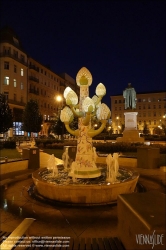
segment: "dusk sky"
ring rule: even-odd
[[[1,27],[7,25],[13,28],[22,42],[24,50],[32,57],[36,60],[45,65],[50,65],[51,69],[56,73],[65,72],[75,78],[79,69],[84,66],[88,68],[91,73],[93,78],[93,82],[90,88],[90,94],[92,98],[93,94],[98,83],[102,82],[107,87],[107,93],[103,100],[106,104],[110,105],[110,95],[120,95],[130,82],[135,89],[137,93],[157,91],[162,91],[166,90],[165,74],[165,12],[165,1],[156,0],[156,1],[135,0],[131,1],[91,0],[87,1],[75,0],[58,1],[58,0],[25,1],[17,0],[1,0]]]

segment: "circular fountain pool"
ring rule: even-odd
[[[102,174],[100,177],[92,179],[78,179],[73,182],[72,178],[68,177],[68,173],[63,170],[63,168],[59,168],[59,172],[58,177],[53,177],[52,173],[45,168],[35,171],[32,175],[33,180],[35,185],[36,192],[40,195],[47,199],[65,203],[72,204],[92,205],[107,204],[112,203],[116,201],[119,194],[130,193],[134,192],[139,176],[140,175],[136,172],[124,169],[125,168],[119,168],[119,173],[116,182],[110,183],[105,181],[106,177],[106,169],[104,166],[101,170]]]

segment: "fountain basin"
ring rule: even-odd
[[[38,194],[48,199],[60,202],[74,204],[90,205],[107,204],[112,203],[116,201],[119,194],[133,193],[135,189],[139,176],[137,172],[132,172],[131,177],[124,181],[117,183],[112,184],[108,183],[104,184],[96,184],[88,185],[80,184],[76,184],[56,185],[52,183],[47,182],[47,181],[42,179],[40,175],[42,171],[45,171],[46,169],[39,170],[35,171],[32,175],[33,180]]]

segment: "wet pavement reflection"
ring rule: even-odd
[[[93,237],[95,232],[95,237],[104,237],[117,236],[117,206],[115,205],[96,206],[86,207],[69,206],[57,204],[51,205],[46,201],[42,202],[36,199],[29,195],[29,190],[33,183],[32,179],[30,178],[23,181],[16,182],[9,186],[1,192],[1,202],[0,206],[1,214],[1,230],[10,232],[14,230],[24,218],[32,218],[36,219],[32,226],[28,230],[29,235],[51,235],[77,237]]]

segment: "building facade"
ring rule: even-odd
[[[144,128],[145,124],[149,127],[150,134],[154,134],[155,132],[156,127],[161,128],[162,124],[166,125],[166,92],[158,92],[156,93],[138,93],[136,94],[137,100],[135,112],[138,112],[137,119],[137,127],[140,133],[142,133]],[[125,105],[123,95],[118,95],[116,96],[111,96],[111,110],[112,126],[114,133],[120,133],[121,131],[122,126],[123,128],[125,122],[124,118],[124,112],[128,112],[125,109]]]
[[[75,90],[78,95],[79,90],[74,79],[66,73],[59,74],[59,75],[54,72],[49,68],[45,66],[31,57],[29,57],[22,47],[20,40],[13,30],[8,27],[6,27],[0,30],[0,93],[5,94],[9,105],[12,110],[13,114],[13,135],[25,135],[24,131],[21,131],[22,121],[22,117],[23,111],[27,102],[31,99],[37,100],[39,107],[41,113],[43,117],[43,122],[41,130],[41,134],[48,135],[48,131],[51,121],[55,118],[54,114],[58,112],[58,109],[61,109],[63,105],[63,102],[57,102],[56,96],[61,95],[62,97],[64,89],[68,86]]]

